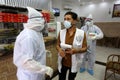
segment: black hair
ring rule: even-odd
[[[75,12],[66,12],[64,16],[67,15],[71,15],[73,19],[73,20],[77,20],[78,16]]]

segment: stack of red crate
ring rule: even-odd
[[[47,23],[48,22],[50,21],[50,14],[48,13],[43,13],[42,11],[43,16]]]
[[[18,14],[8,13],[4,13],[0,12],[0,22],[11,22],[22,23],[27,22],[28,17],[26,15],[22,14]]]
[[[18,14],[18,22],[21,22],[26,23],[28,18],[26,15],[22,14]]]
[[[15,18],[14,15],[17,15],[15,14],[10,14],[10,22],[15,22]]]
[[[11,13],[6,13],[7,22],[11,22],[11,15],[12,17]]]
[[[3,15],[0,11],[0,22],[3,22]]]
[[[26,23],[28,19],[29,18],[25,15],[23,15],[24,17],[23,18],[23,22]]]
[[[8,22],[8,20],[6,19],[8,19],[7,15],[8,17],[7,13],[2,13],[3,15],[3,22]]]
[[[18,21],[16,21],[20,23],[23,22],[23,15],[21,14],[17,14],[18,18]]]
[[[12,21],[17,23],[18,22],[18,18],[17,14],[13,14],[13,17],[10,18],[13,18]]]

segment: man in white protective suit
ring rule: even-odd
[[[87,40],[87,47],[88,45],[87,51],[84,55],[83,61],[81,66],[80,71],[81,73],[85,71],[86,69],[85,65],[86,63],[86,59],[88,62],[87,67],[87,71],[90,75],[94,75],[94,69],[93,71],[95,60],[95,56],[96,44],[96,40],[99,39],[103,38],[103,33],[100,28],[93,24],[93,19],[91,14],[89,14],[89,15],[85,20],[85,27],[84,25],[81,29],[85,31],[86,32]]]
[[[47,66],[46,65],[46,53],[43,37],[42,31],[44,27],[45,21],[42,14],[33,8],[29,7],[27,7],[28,13],[28,19],[27,23],[24,23],[24,28],[17,37],[14,48],[14,54],[13,59],[15,66],[16,64],[17,70],[17,76],[18,80],[45,80],[45,74],[46,74],[51,77],[53,73],[53,69]]]

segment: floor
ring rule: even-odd
[[[120,56],[120,49],[116,48],[112,48],[106,47],[97,46],[96,49],[96,61],[97,61],[95,64],[94,69],[94,73],[96,73],[92,76],[90,75],[86,72],[82,73],[78,72],[77,75],[76,79],[74,80],[104,80],[105,70],[106,67],[104,65],[98,64],[97,62],[101,62],[106,63],[107,59],[107,57],[111,54],[119,54]],[[13,69],[14,70],[12,66],[8,65],[13,63],[11,62],[12,63],[7,63],[6,62],[7,66],[5,64],[3,65],[0,65],[1,66],[4,66],[5,65],[6,67],[10,67],[10,69],[6,70],[6,69],[4,70],[9,72],[4,72],[1,76],[0,74],[0,80],[16,80],[17,79],[13,76],[10,76],[14,74],[6,75],[8,74],[6,73],[10,72],[11,73],[9,70],[13,71],[13,73],[14,73]],[[58,76],[57,76],[52,79],[53,80],[58,80]],[[120,80],[120,76],[118,76],[117,80]],[[8,76],[9,76],[8,79],[5,77]],[[112,80],[114,79],[109,79]],[[5,67],[1,67],[3,68]]]
[[[77,75],[76,79],[74,80],[104,80],[105,68],[107,68],[103,65],[99,64],[95,64],[94,69],[94,75],[92,76],[90,75],[86,72],[82,73],[78,72]],[[97,46],[96,49],[96,61],[103,62],[105,63],[107,59],[108,55],[113,54],[120,54],[120,49],[116,48],[112,48],[104,47]],[[56,76],[56,77],[51,80],[58,80],[58,76]]]
[[[113,48],[105,47],[97,46],[96,51],[96,61],[105,62],[107,61],[107,57],[111,54],[119,54],[120,56],[120,49],[118,48]]]

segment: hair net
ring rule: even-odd
[[[93,19],[92,14],[89,14],[87,18],[92,19]]]

